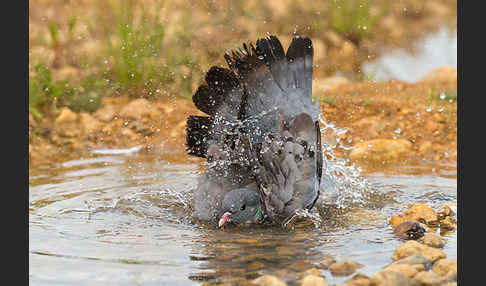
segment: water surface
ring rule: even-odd
[[[443,167],[449,172],[429,174],[408,171],[421,169],[411,166],[400,174],[391,176],[378,173],[361,176],[371,188],[361,191],[356,189],[343,191],[324,184],[322,198],[313,214],[319,216],[320,220],[313,222],[309,220],[298,223],[291,229],[276,227],[229,228],[219,229],[191,220],[192,202],[191,190],[197,185],[197,178],[204,167],[201,162],[184,155],[138,154],[135,149],[129,152],[104,150],[86,158],[30,169],[29,190],[29,273],[31,285],[198,285],[205,281],[238,283],[244,279],[252,279],[264,274],[277,275],[291,285],[295,285],[301,272],[313,267],[322,268],[322,263],[331,257],[337,260],[350,259],[365,266],[357,271],[366,275],[372,275],[390,262],[394,249],[403,242],[394,236],[388,221],[391,215],[404,211],[410,203],[425,203],[434,208],[445,202],[457,200],[455,166]],[[444,235],[449,240],[444,250],[449,258],[457,258],[457,234],[453,232]],[[331,284],[344,281],[350,277],[333,277],[328,270],[320,270]],[[353,198],[341,200],[335,198]]]

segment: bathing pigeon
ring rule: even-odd
[[[310,210],[318,199],[322,168],[321,134],[318,122],[319,112],[318,101],[312,104],[313,42],[308,38],[295,36],[286,53],[276,35],[256,40],[256,45],[243,43],[243,48],[224,55],[230,69],[214,66],[208,71],[205,78],[206,84],[200,85],[193,97],[194,105],[209,116],[189,116],[186,125],[186,143],[188,154],[207,159],[207,167],[202,175],[194,192],[194,216],[198,219],[211,222],[217,222],[220,227],[228,223],[240,224],[270,222],[286,224],[293,218],[298,210]]]

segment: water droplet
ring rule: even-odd
[[[443,91],[442,94],[441,92],[439,96],[441,100],[444,100],[446,97],[446,95]]]
[[[403,131],[399,128],[398,127],[395,131],[394,129],[394,133],[399,134],[403,133],[401,132]]]
[[[431,112],[432,110],[433,109],[429,106],[430,107],[427,107],[425,111],[427,112]]]

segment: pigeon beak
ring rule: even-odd
[[[229,220],[232,214],[229,212],[225,212],[222,216],[220,220],[219,221],[218,226],[221,227]]]

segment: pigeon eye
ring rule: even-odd
[[[243,204],[240,209],[242,211],[244,211],[246,208],[246,204]]]

